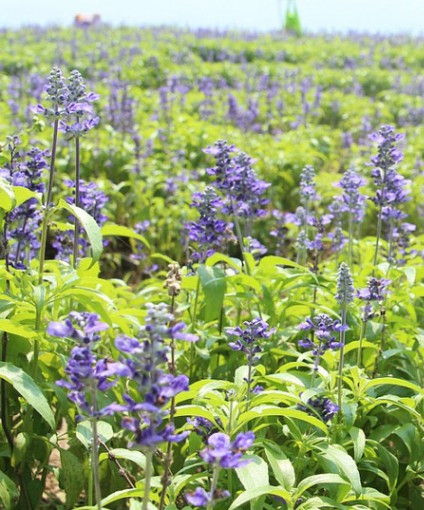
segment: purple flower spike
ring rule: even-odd
[[[241,433],[237,436],[234,442],[231,441],[228,435],[220,432],[210,435],[207,443],[207,447],[200,452],[200,455],[204,461],[210,464],[224,468],[236,468],[245,466],[251,460],[243,458],[242,453],[252,446],[255,438],[253,432]]]
[[[202,488],[201,487],[197,487],[193,493],[189,493],[185,495],[185,497],[188,503],[195,506],[202,507],[206,507],[211,500],[211,495]]]
[[[74,328],[70,319],[66,319],[65,321],[61,322],[50,322],[47,328],[47,333],[52,336],[64,338],[67,337],[73,337],[75,333],[75,328]]]

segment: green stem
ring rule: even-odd
[[[159,510],[163,510],[165,506],[165,500],[168,486],[170,482],[171,472],[171,467],[173,459],[172,452],[172,442],[168,440],[167,446],[167,450],[165,456],[164,469],[164,473],[161,480],[162,484],[162,489],[159,507]],[[176,375],[175,356],[175,341],[173,337],[171,337],[170,350],[171,348],[171,356],[170,373],[175,376]],[[170,423],[172,424],[174,420],[175,412],[175,397],[172,397],[170,407]],[[170,308],[170,312],[174,315],[175,301],[175,295],[172,295],[172,299]],[[171,326],[176,323],[174,320],[171,324]]]
[[[213,476],[212,480],[210,493],[211,495],[211,502],[210,500],[207,506],[207,510],[212,510],[215,504],[214,495],[216,491],[218,483],[218,479],[220,470],[220,466],[216,465],[214,468]]]
[[[148,506],[150,499],[150,492],[152,473],[152,463],[153,451],[149,450],[145,455],[146,461],[144,487],[144,492],[142,504],[142,510],[148,510]]]
[[[34,380],[37,380],[38,374],[38,364],[40,348],[40,342],[38,336],[34,339],[34,349],[32,363],[32,375]],[[41,310],[36,306],[36,313],[35,328],[37,332],[41,332]]]
[[[380,203],[378,214],[377,228],[376,237],[376,243],[374,256],[373,263],[374,268],[373,271],[375,271],[375,268],[377,264],[379,246],[382,230],[382,215],[383,205],[384,204]],[[384,172],[383,183],[382,189],[381,192],[381,196],[383,199],[385,190],[386,172]]]
[[[59,119],[56,118],[54,122],[53,131],[53,140],[49,176],[48,187],[43,218],[41,239],[39,257],[39,274],[38,283],[41,284],[43,278],[47,239],[47,235],[50,212],[50,207],[52,195],[53,183],[55,164],[57,146],[57,142]]]
[[[365,332],[366,325],[366,321],[363,321],[361,327],[360,335],[358,352],[357,363],[358,368],[360,368],[362,364],[362,351],[363,339]]]
[[[75,203],[76,207],[80,207],[80,140],[78,134],[75,140]],[[77,218],[78,217],[74,217],[74,231],[73,254],[73,266],[75,270],[77,268],[78,258],[79,226],[79,222]],[[78,116],[77,121],[78,123]]]
[[[340,333],[340,341],[342,345],[340,349],[340,355],[338,375],[338,399],[339,413],[342,417],[342,380],[344,361],[344,352],[345,334],[344,327],[346,324],[346,315],[347,311],[346,309],[346,305],[343,305],[342,314],[342,329]]]
[[[352,268],[353,250],[353,217],[352,213],[349,213],[349,219],[348,232],[349,236],[348,249],[348,266]]]
[[[93,444],[92,445],[92,466],[94,482],[94,489],[97,508],[99,510],[102,508],[101,499],[100,472],[99,465],[99,439],[97,427],[97,419],[92,419],[91,423]]]
[[[316,376],[318,369],[321,352],[321,342],[320,340],[317,349],[317,351],[314,362],[312,378],[311,379],[311,389],[312,387],[313,389]]]
[[[195,299],[193,307],[192,322],[192,329],[194,333],[195,331],[197,319],[197,312],[199,300],[200,288],[200,277],[197,273],[197,279],[195,295]],[[195,347],[193,341],[190,346],[189,363],[189,379],[191,380],[193,376],[194,362]]]
[[[236,231],[237,238],[244,264],[245,271],[247,275],[250,275],[250,270],[246,259],[243,241],[243,237],[242,234],[239,220],[237,215],[235,213],[234,215],[234,220]]]
[[[3,430],[5,434],[10,451],[11,455],[12,455],[14,448],[14,444],[13,437],[9,429],[8,424],[9,415],[8,410],[8,404],[6,386],[7,385],[6,380],[2,378],[0,383],[1,397],[0,403],[1,401],[0,417],[2,425]],[[7,360],[8,334],[7,332],[3,332],[2,342],[2,346],[1,361],[6,362]]]

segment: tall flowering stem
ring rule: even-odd
[[[351,267],[353,260],[353,251],[354,225],[361,222],[363,220],[365,213],[365,203],[366,197],[359,192],[359,188],[365,185],[366,181],[363,177],[359,175],[355,169],[351,168],[346,171],[338,184],[343,190],[341,197],[338,197],[340,205],[340,211],[348,213],[348,232],[349,236],[348,245],[348,265]]]
[[[388,291],[388,287],[392,280],[384,279],[378,279],[372,276],[368,281],[366,288],[357,291],[357,297],[366,303],[362,308],[362,325],[361,330],[357,364],[360,367],[362,363],[362,348],[363,338],[367,322],[374,317],[376,313],[372,305],[373,302],[377,302],[380,309],[380,315],[384,316],[384,304]],[[385,323],[383,323],[383,328],[381,344],[381,352],[383,348],[384,338],[384,331]]]
[[[297,263],[302,264],[305,262],[307,251],[309,247],[309,225],[311,221],[310,209],[313,201],[317,199],[315,180],[315,171],[313,167],[308,164],[302,171],[300,177],[300,200],[303,207],[304,217],[303,215],[303,220],[297,241],[297,246],[298,250],[297,255]]]
[[[377,264],[380,240],[382,235],[382,231],[383,221],[388,221],[391,230],[391,223],[398,213],[394,207],[407,200],[407,192],[403,189],[406,183],[405,179],[396,172],[395,167],[403,158],[403,154],[395,146],[396,143],[403,139],[403,135],[399,133],[395,133],[395,129],[392,126],[382,125],[379,131],[370,135],[370,139],[378,143],[378,152],[377,156],[371,158],[371,163],[374,167],[371,174],[373,178],[376,189],[375,197],[370,198],[378,208],[377,226],[375,251],[373,260],[374,268]],[[391,244],[391,238],[388,243]]]
[[[114,404],[108,405],[108,413],[123,412],[127,413],[122,420],[121,426],[134,434],[134,440],[130,442],[130,446],[142,450],[146,456],[145,491],[142,508],[147,510],[152,472],[151,460],[158,445],[164,442],[180,442],[188,436],[189,432],[175,433],[175,427],[174,423],[163,424],[164,418],[169,416],[166,406],[179,393],[188,389],[188,378],[184,375],[168,374],[160,367],[169,363],[168,356],[169,348],[164,342],[168,338],[193,342],[199,339],[194,335],[184,333],[185,324],[181,322],[175,323],[173,314],[170,314],[168,305],[164,303],[154,304],[148,303],[145,324],[141,329],[138,338],[120,336],[116,338],[115,345],[122,354],[121,360],[110,367],[109,373],[131,379],[134,393],[140,401],[136,401],[128,394],[123,394],[124,404]]]
[[[79,71],[73,70],[70,75],[68,88],[69,92],[69,104],[68,109],[70,116],[75,117],[75,122],[72,124],[61,123],[61,128],[65,135],[69,139],[75,138],[75,205],[80,208],[80,138],[98,124],[99,119],[93,115],[93,111],[90,103],[98,99],[98,95],[93,93],[86,94],[86,87]],[[74,268],[77,268],[79,245],[79,222],[75,216],[74,221],[73,263]]]
[[[69,90],[65,82],[62,72],[59,68],[55,67],[51,71],[47,80],[48,84],[45,90],[51,103],[51,107],[47,108],[42,105],[38,105],[36,111],[44,116],[48,119],[54,119],[53,126],[53,136],[47,192],[45,199],[40,250],[39,261],[39,284],[41,284],[43,277],[48,228],[51,205],[54,177],[58,134],[60,118],[68,115]]]
[[[318,371],[320,360],[325,351],[338,349],[342,347],[342,343],[336,340],[335,332],[342,332],[343,327],[340,321],[332,319],[329,315],[323,313],[315,316],[315,317],[307,319],[298,326],[298,329],[310,332],[310,337],[301,339],[298,343],[299,347],[306,349],[312,349],[312,353],[314,356],[314,363],[311,384],[312,388],[314,384],[316,375]]]
[[[346,263],[342,262],[339,268],[337,283],[337,292],[335,297],[341,308],[341,318],[342,316],[340,331],[340,354],[338,376],[338,399],[339,413],[342,413],[342,381],[344,361],[344,356],[345,334],[347,327],[346,321],[347,307],[354,299],[354,291],[353,282],[349,267]]]
[[[48,228],[51,205],[52,191],[54,175],[56,154],[57,147],[58,127],[59,123],[58,119],[55,119],[53,127],[53,138],[51,154],[50,167],[48,181],[48,188],[44,206],[44,210],[42,226],[39,261],[39,276],[38,283],[41,284],[43,278],[46,249]]]
[[[169,271],[165,282],[164,287],[168,289],[168,293],[171,298],[170,312],[174,317],[175,307],[175,298],[180,293],[181,287],[182,275],[180,267],[178,263],[173,263],[168,266]],[[162,483],[162,489],[159,507],[159,510],[163,510],[165,506],[165,500],[168,486],[170,481],[172,460],[173,462],[172,449],[173,444],[172,441],[168,441],[164,465],[164,473],[161,481]],[[172,328],[176,323],[174,318],[170,323],[171,331],[170,347],[171,353],[171,361],[169,365],[171,374],[176,377],[175,340]],[[173,422],[175,414],[175,396],[171,397],[170,412],[170,421]]]
[[[64,322],[52,322],[48,325],[47,333],[55,337],[72,339],[77,344],[73,348],[65,370],[68,379],[57,381],[57,385],[63,387],[69,391],[68,398],[77,406],[79,411],[90,420],[92,433],[91,463],[94,480],[94,489],[97,508],[101,510],[101,496],[99,468],[99,437],[97,427],[97,422],[100,416],[108,413],[103,409],[99,411],[97,403],[97,391],[105,392],[116,383],[109,380],[109,376],[114,374],[110,369],[108,360],[97,360],[94,350],[95,345],[100,339],[99,332],[109,328],[107,324],[101,322],[96,314],[72,312]],[[92,493],[89,489],[89,499]]]
[[[229,345],[234,351],[240,351],[245,353],[248,366],[248,372],[246,380],[247,386],[247,406],[249,406],[253,390],[252,385],[253,380],[252,376],[254,364],[259,360],[257,354],[263,351],[259,342],[260,340],[269,338],[274,331],[274,329],[269,329],[269,325],[259,317],[251,321],[245,321],[244,324],[245,328],[243,330],[241,327],[231,328],[227,329],[227,335],[235,337],[235,341],[230,342]]]

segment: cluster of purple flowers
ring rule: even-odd
[[[132,95],[128,83],[118,78],[116,78],[109,81],[109,90],[110,90],[107,107],[105,112],[108,118],[108,121],[113,128],[124,135],[129,134],[135,135],[136,131],[136,110],[137,102]]]
[[[207,445],[200,453],[201,458],[218,472],[220,468],[229,469],[240,468],[250,463],[249,459],[244,458],[244,454],[253,444],[255,437],[253,432],[249,431],[245,433],[239,433],[233,442],[227,434],[219,432],[213,434],[208,438]],[[186,499],[190,504],[201,507],[207,506],[212,502],[229,497],[230,493],[226,490],[221,490],[213,487],[209,493],[203,488],[198,487],[192,494],[186,494]]]
[[[402,134],[395,132],[393,126],[383,125],[378,132],[371,134],[369,138],[378,144],[378,155],[371,158],[371,162],[374,167],[371,174],[376,188],[375,196],[370,199],[381,209],[381,219],[386,223],[387,237],[390,245],[388,256],[390,261],[395,260],[395,250],[401,255],[405,255],[409,246],[409,234],[415,230],[415,225],[404,221],[407,215],[398,207],[410,199],[409,194],[406,188],[409,183],[404,177],[397,172],[396,166],[403,158],[403,153],[395,145],[404,138]]]
[[[79,206],[92,216],[99,226],[103,225],[109,218],[102,212],[108,200],[106,195],[99,189],[97,184],[93,182],[87,183],[80,179],[79,184]],[[73,251],[73,230],[66,230],[57,234],[55,239],[52,243],[52,247],[56,249],[56,258],[60,260],[68,260]],[[79,257],[87,256],[89,247],[89,243],[83,236],[79,236],[78,242],[79,246]],[[75,187],[75,182],[71,180],[65,180],[64,185],[71,190]],[[66,201],[70,204],[75,204],[75,196],[67,196]]]
[[[215,167],[209,168],[206,173],[215,177],[215,186],[225,194],[224,202],[222,210],[227,214],[234,214],[243,218],[257,218],[265,215],[267,211],[263,208],[270,202],[264,195],[270,184],[258,178],[255,171],[252,167],[254,162],[252,158],[246,154],[238,150],[234,145],[229,145],[225,140],[219,140],[214,145],[204,149],[204,152],[213,156],[216,161]],[[233,157],[230,155],[235,152],[238,154]]]
[[[98,124],[99,118],[94,113],[92,103],[98,100],[99,96],[92,92],[86,94],[86,87],[80,73],[76,70],[71,71],[68,82],[59,68],[54,67],[47,78],[47,85],[45,91],[51,104],[51,107],[46,107],[41,104],[37,105],[36,112],[43,115],[48,118],[60,121],[60,128],[69,139],[84,135]]]
[[[198,242],[199,248],[193,255],[194,260],[203,262],[210,255],[230,242],[234,242],[236,239],[233,233],[233,223],[218,218],[218,214],[235,216],[235,221],[243,220],[244,233],[248,243],[245,247],[248,251],[252,250],[258,255],[264,254],[267,249],[251,237],[252,221],[266,214],[265,206],[270,202],[264,195],[270,184],[258,178],[255,171],[252,167],[254,161],[250,157],[225,141],[220,139],[212,146],[207,147],[204,152],[211,155],[215,158],[215,166],[207,169],[207,173],[215,178],[213,185],[206,188],[204,193],[195,193],[192,206],[198,209],[200,216],[199,220],[188,223],[185,227],[190,241]],[[221,192],[222,198],[217,192]],[[235,157],[231,155],[237,153]]]
[[[371,277],[368,281],[366,288],[357,291],[357,297],[367,303],[362,307],[363,317],[362,319],[364,322],[370,320],[374,315],[373,311],[372,302],[376,302],[380,305],[384,300],[388,292],[388,287],[392,280],[382,278],[382,279]]]
[[[316,397],[312,397],[307,400],[306,405],[299,404],[297,407],[298,409],[307,413],[313,416],[317,415],[325,422],[327,422],[333,418],[339,411],[339,406],[330,399],[323,396],[318,396]]]
[[[269,325],[259,317],[253,320],[244,322],[244,330],[239,326],[227,329],[227,334],[236,337],[235,341],[228,343],[232,350],[244,352],[246,356],[249,365],[253,365],[259,359],[256,355],[262,351],[262,349],[258,342],[261,339],[266,339],[270,337],[274,331],[274,329],[269,329]]]
[[[111,404],[108,408],[108,413],[123,412],[130,413],[122,419],[122,427],[134,433],[134,441],[131,445],[149,449],[154,449],[160,442],[178,442],[183,440],[188,436],[189,430],[176,434],[174,423],[162,425],[167,413],[165,408],[168,402],[179,393],[188,389],[189,379],[184,375],[175,375],[167,374],[162,368],[168,361],[167,355],[169,348],[165,343],[166,338],[192,342],[197,341],[198,337],[184,332],[185,324],[181,322],[174,323],[174,316],[168,311],[168,307],[165,303],[147,304],[147,314],[144,327],[140,331],[139,338],[120,336],[116,338],[115,345],[122,354],[121,360],[110,367],[110,375],[114,375],[129,378],[135,386],[136,401],[128,394],[124,394],[124,404]]]
[[[41,220],[41,212],[38,207],[38,203],[35,198],[31,198],[11,211],[6,218],[7,225],[6,227],[7,261],[14,267],[18,269],[25,269],[30,260],[35,257],[39,249],[40,244],[38,231]],[[20,186],[39,193],[44,193],[44,185],[42,181],[43,170],[48,167],[46,159],[49,155],[49,151],[32,147],[27,153],[23,153],[18,149],[22,142],[17,135],[9,139],[8,148],[10,155],[10,162],[0,169],[0,176],[14,186]]]
[[[197,250],[191,254],[192,259],[199,262],[203,262],[216,251],[227,245],[230,242],[234,242],[234,237],[232,233],[232,223],[230,223],[218,218],[218,213],[223,205],[223,201],[217,194],[213,187],[209,186],[204,191],[194,194],[192,206],[198,210],[200,216],[198,220],[187,223],[185,226],[190,241],[197,243]]]
[[[332,350],[341,348],[342,344],[336,339],[336,335],[333,333],[339,333],[343,327],[339,320],[333,320],[329,315],[322,313],[312,318],[308,318],[298,326],[298,329],[311,332],[311,337],[305,338],[298,342],[299,346],[306,349],[312,349],[312,353],[318,358],[328,349]],[[318,368],[317,363],[314,368]]]
[[[339,187],[343,189],[343,194],[339,197],[337,197],[337,201],[340,203],[341,211],[350,214],[355,220],[355,222],[359,222],[363,220],[365,214],[366,196],[360,193],[358,189],[366,184],[366,180],[361,176],[358,173],[355,169],[351,168],[344,173],[342,178],[337,185]]]
[[[336,300],[342,308],[354,300],[354,292],[353,281],[349,267],[346,263],[342,262],[339,268],[337,282],[337,292],[335,296]]]
[[[315,176],[315,169],[310,165],[306,165],[302,171],[300,177],[300,191],[299,189],[300,196],[300,200],[303,206],[307,208],[310,203],[318,199],[318,196],[316,191]]]
[[[108,378],[111,374],[110,367],[113,363],[106,359],[98,360],[93,350],[95,345],[100,339],[99,332],[108,329],[108,325],[100,321],[98,314],[71,312],[64,322],[50,322],[47,328],[47,333],[52,336],[72,339],[77,345],[73,347],[65,369],[68,379],[57,381],[57,385],[63,387],[69,391],[68,397],[84,415],[91,417],[98,417],[107,413],[107,408],[97,409],[96,391],[105,392],[116,383]]]

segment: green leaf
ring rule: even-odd
[[[283,408],[275,406],[264,405],[260,405],[241,415],[238,421],[238,424],[241,429],[243,424],[260,417],[262,419],[267,416],[278,416],[298,419],[307,423],[323,431],[328,436],[328,427],[321,421],[315,417],[309,415],[303,411],[287,408]]]
[[[308,477],[301,481],[298,486],[295,494],[293,499],[298,499],[304,492],[308,490],[315,485],[332,484],[349,485],[349,483],[338,475],[336,474],[321,474]]]
[[[21,463],[25,458],[26,453],[31,442],[30,434],[21,432],[16,435],[15,442],[13,452],[12,461],[12,465],[15,467]]]
[[[283,452],[275,443],[267,442],[265,446],[265,453],[270,465],[271,465],[274,475],[279,484],[287,490],[291,490],[295,484],[295,472],[291,461],[287,458]]]
[[[187,416],[191,417],[195,416],[202,417],[207,419],[216,425],[214,414],[209,411],[203,407],[194,405],[188,405],[184,406],[179,406],[176,410],[175,416],[178,417],[183,416]]]
[[[19,498],[19,494],[18,489],[14,482],[4,473],[0,470],[0,508],[6,510],[10,510],[15,509]]]
[[[0,332],[7,332],[7,333],[26,338],[32,338],[36,336],[37,332],[20,325],[12,320],[6,319],[0,319]]]
[[[424,394],[424,390],[415,384],[410,382],[406,380],[395,378],[387,377],[380,378],[374,379],[370,381],[365,385],[364,389],[367,390],[371,388],[376,386],[387,385],[401,386],[402,387],[408,388],[418,393]]]
[[[59,449],[60,453],[61,463],[60,478],[61,484],[66,494],[66,504],[67,508],[72,508],[78,500],[81,493],[85,485],[85,480],[83,464],[81,462],[73,453],[68,450],[63,449]]]
[[[201,285],[205,295],[205,321],[208,322],[218,319],[220,317],[226,289],[226,284],[225,273],[222,268],[199,265],[198,271]]]
[[[28,200],[34,198],[39,202],[41,202],[41,194],[30,190],[27,188],[19,186],[13,186],[13,190],[15,195],[16,200],[16,204],[15,207],[19,206]]]
[[[112,236],[125,237],[132,238],[141,242],[148,248],[150,249],[150,245],[145,237],[135,232],[135,231],[128,227],[114,224],[107,224],[102,227],[101,230],[102,235],[106,237],[108,236]]]
[[[103,250],[103,240],[101,231],[95,220],[84,210],[72,204],[68,204],[65,200],[61,199],[56,209],[64,209],[71,213],[78,219],[85,231],[90,242],[92,253],[92,262],[90,267],[96,263],[99,260]]]
[[[339,446],[325,444],[319,447],[322,453],[321,453],[320,457],[335,465],[341,475],[342,475],[349,481],[354,492],[358,495],[362,492],[362,487],[359,473],[357,465],[350,455]]]
[[[102,499],[101,504],[102,509],[106,510],[106,505],[119,501],[123,499],[136,498],[142,498],[144,494],[144,489],[140,488],[131,488],[117,491]],[[79,510],[97,510],[98,506],[82,506],[77,508]],[[148,510],[156,510],[156,507],[149,502]]]
[[[292,498],[290,493],[282,488],[276,487],[269,485],[260,487],[256,487],[252,489],[248,489],[235,499],[229,509],[230,510],[234,510],[240,507],[246,503],[252,500],[260,497],[266,495],[272,495],[280,497],[285,499],[287,503],[290,503]]]
[[[258,294],[260,293],[262,289],[260,284],[257,279],[252,276],[248,275],[244,273],[240,273],[231,277],[231,282],[237,285],[253,288],[251,289],[255,290]]]
[[[0,177],[0,200],[1,208],[6,212],[11,211],[16,205],[16,200],[13,188],[5,179]]]
[[[269,485],[269,476],[267,463],[259,457],[254,455],[246,455],[245,457],[251,460],[246,466],[239,468],[235,470],[240,481],[245,489],[248,490],[256,487],[260,487],[265,485]],[[251,510],[262,510],[265,497],[261,497],[251,502]]]
[[[5,380],[14,387],[15,390],[40,414],[53,430],[55,429],[55,420],[54,415],[45,396],[31,377],[21,369],[10,363],[0,362],[0,378]]]
[[[401,269],[404,273],[410,286],[414,285],[416,277],[416,268],[414,267],[403,267],[405,268],[401,268]]]
[[[238,273],[242,271],[241,264],[241,260],[229,257],[220,253],[215,253],[206,260],[205,265],[208,266],[214,266],[218,264],[224,264],[234,269]]]
[[[92,440],[93,437],[92,432],[92,426],[90,420],[85,420],[77,424],[76,432],[76,436],[79,440],[87,449],[91,448]],[[104,443],[107,443],[113,436],[113,430],[112,426],[108,423],[103,421],[97,421],[97,431],[99,439]]]
[[[247,489],[269,485],[269,479],[268,466],[266,462],[258,456],[254,455],[247,455],[243,457],[250,460],[249,464],[243,467],[237,468],[235,470],[240,481],[246,490]]]
[[[100,462],[111,459],[111,456],[117,459],[130,461],[134,463],[141,468],[145,470],[145,455],[139,451],[135,450],[130,450],[123,448],[116,448],[100,454],[99,459]]]
[[[302,266],[291,260],[286,258],[270,255],[272,256],[266,256],[261,259],[259,264],[259,268],[264,267],[276,267],[280,266],[282,268],[289,267],[296,268],[302,271],[302,272],[309,273],[308,269],[306,267]]]
[[[349,431],[349,433],[352,439],[354,448],[354,458],[356,462],[359,462],[363,456],[366,442],[366,438],[365,434],[362,429],[356,427],[352,427]]]

